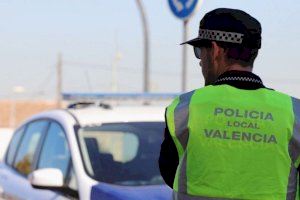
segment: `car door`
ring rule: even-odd
[[[11,176],[11,172],[14,170],[11,170],[16,152],[18,148],[19,144],[24,132],[24,126],[20,128],[14,133],[8,148],[3,162],[1,163],[0,164],[0,199],[8,198],[9,199],[13,199],[14,195],[13,194],[9,194],[9,183],[12,181],[9,181]],[[5,191],[4,189],[5,187]]]
[[[70,198],[74,199],[78,198],[77,184],[77,180],[73,169],[70,150],[66,135],[66,134],[63,128],[58,122],[52,121],[49,126],[44,142],[43,140],[41,151],[37,163],[36,169],[50,168],[54,168],[58,169],[62,172],[64,179],[64,188],[57,190],[57,198],[61,199],[62,198]]]
[[[35,120],[37,121],[30,122],[16,132],[9,147],[6,158],[6,163],[1,165],[0,170],[0,185],[2,189],[2,199],[42,199],[50,199],[56,196],[56,194],[50,191],[40,190],[34,189],[26,178],[35,168],[36,158],[39,153],[39,150],[46,131],[49,125],[49,121],[45,120]]]

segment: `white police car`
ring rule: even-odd
[[[0,199],[36,199],[40,200],[55,199],[68,199],[131,200],[149,199],[158,200],[171,200],[171,190],[164,184],[159,172],[157,161],[163,136],[164,122],[164,107],[121,107],[101,108],[90,107],[78,109],[57,110],[45,112],[32,117],[19,127],[15,132],[5,156],[4,162],[0,164]]]

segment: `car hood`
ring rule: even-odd
[[[140,199],[147,200],[171,200],[172,198],[172,191],[169,187],[164,185],[146,186],[137,186],[135,187],[110,185],[110,184],[101,183],[92,187],[91,194],[91,200],[103,200],[101,199],[110,200],[142,200]]]

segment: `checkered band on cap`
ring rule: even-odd
[[[234,43],[240,44],[242,43],[244,34],[232,32],[228,32],[216,30],[200,29],[198,38],[203,39],[218,41]]]

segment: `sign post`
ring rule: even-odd
[[[168,0],[169,6],[172,12],[175,16],[183,21],[183,41],[186,41],[188,37],[188,23],[190,18],[197,8],[199,4],[199,0]],[[185,92],[187,87],[187,49],[186,45],[184,45],[182,51],[182,81],[181,88],[182,92]]]
[[[187,45],[183,45],[182,54],[182,78],[181,91],[184,92],[186,91],[187,85]],[[183,21],[183,41],[187,41],[188,39],[188,24],[189,20],[187,19]]]

